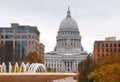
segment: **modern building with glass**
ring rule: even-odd
[[[37,28],[36,26],[22,25],[17,24],[19,23],[13,23],[12,22],[11,27],[0,27],[0,37],[1,35],[0,42],[1,42],[0,47],[1,48],[0,51],[1,51],[0,58],[0,62],[18,62],[16,61],[20,62],[25,60],[24,59],[29,52],[32,51],[39,51],[39,37],[40,33]]]

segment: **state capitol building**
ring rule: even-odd
[[[84,49],[81,43],[81,37],[78,26],[76,22],[71,16],[70,8],[68,7],[67,15],[65,19],[63,19],[63,20],[60,24],[58,33],[56,39],[57,44],[56,45],[54,49],[54,51],[49,52],[45,54],[44,61],[44,65],[45,63],[46,68],[51,68],[55,70],[53,71],[60,72],[76,72],[78,69],[78,64],[87,57],[87,53]]]

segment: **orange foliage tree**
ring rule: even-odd
[[[95,82],[120,82],[120,54],[119,53],[115,53],[115,54],[105,57],[104,59],[97,64],[95,70],[91,72],[88,76],[89,80],[94,79]]]
[[[89,79],[94,79],[95,82],[120,82],[120,63],[115,63],[117,64],[114,64],[103,66],[90,73],[88,76]]]
[[[41,60],[39,55],[38,52],[34,51],[35,52],[29,52],[25,59],[25,62],[36,63],[41,63]]]

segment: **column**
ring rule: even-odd
[[[61,49],[62,47],[62,39],[60,39],[60,45],[59,45]]]
[[[49,59],[50,67],[51,69],[51,61]]]
[[[80,40],[79,39],[79,49],[81,45]]]
[[[68,61],[66,61],[66,70],[64,71],[67,71],[68,67]]]
[[[69,67],[68,68],[70,72],[70,61],[68,61],[68,63]]]
[[[69,71],[69,60],[68,62],[68,66],[67,71]]]
[[[56,70],[58,73],[58,67],[57,64],[58,66],[58,61],[56,61]]]
[[[63,61],[61,61],[62,67],[62,71],[66,70],[65,69],[65,62]]]
[[[73,69],[75,72],[75,60],[73,63]]]
[[[75,46],[77,49],[77,40],[75,40]]]
[[[74,42],[74,38],[73,41],[73,48],[75,48]]]
[[[72,68],[73,62],[72,60],[71,63],[71,71],[73,71],[73,66]]]
[[[70,62],[68,60],[68,73],[70,70]]]
[[[61,70],[60,63],[60,59],[59,62],[59,72]]]
[[[63,71],[66,71],[66,64],[67,62],[65,60],[65,70]]]
[[[77,48],[79,48],[79,40],[77,38]]]

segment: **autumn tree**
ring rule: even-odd
[[[26,58],[25,57],[25,62],[36,63],[41,63],[41,60],[39,55],[38,52],[34,51],[35,52],[29,52]]]
[[[119,73],[120,67],[120,54],[118,53],[116,53],[112,55],[106,57],[102,60],[96,65],[96,69],[93,71],[88,75],[89,80],[94,79],[95,82],[119,82],[120,80],[120,76],[119,78],[120,72]]]
[[[118,53],[114,53],[114,54],[107,56],[96,65],[96,68],[98,68],[105,65],[108,65],[116,63],[120,63],[120,54]]]
[[[47,67],[47,72],[54,72],[54,69],[53,69],[49,67],[48,69]]]
[[[116,64],[106,65],[105,67],[105,65],[97,69],[89,74],[88,77],[90,79],[94,79],[95,82],[120,82],[120,63],[114,63]]]

